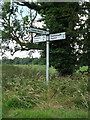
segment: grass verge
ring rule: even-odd
[[[67,109],[69,110],[63,109],[49,109],[51,108],[45,109],[35,108],[33,109],[10,109],[7,113],[7,114],[2,117],[5,118],[88,118],[88,114],[86,110],[86,113],[85,111],[72,109],[73,110],[69,109],[71,110]]]

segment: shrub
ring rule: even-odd
[[[22,106],[22,104],[20,100],[15,96],[14,96],[7,101],[7,106],[10,107],[18,108]]]

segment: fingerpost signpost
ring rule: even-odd
[[[49,29],[47,29],[47,31],[36,28],[30,28],[30,30],[29,31],[33,33],[37,33],[41,34],[41,36],[37,36],[33,38],[33,43],[47,42],[46,43],[46,82],[48,86],[49,78],[49,43],[50,41],[61,40],[66,38],[65,32],[60,33],[52,34],[49,33]]]

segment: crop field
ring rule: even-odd
[[[46,75],[45,66],[35,65],[2,65],[2,92],[2,117],[5,118],[88,118],[88,88],[87,90],[88,84],[88,76],[86,72],[82,74],[83,73],[77,72],[72,74],[74,75],[71,76],[60,76],[56,70],[52,67],[50,69],[50,77],[49,84],[47,87],[46,82]]]

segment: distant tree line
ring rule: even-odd
[[[9,59],[5,57],[2,58],[2,63],[5,64],[16,64],[27,65],[31,64],[29,65],[45,65],[45,61],[47,61],[43,58],[32,58],[26,57],[28,58],[22,58],[16,57],[13,59]]]

